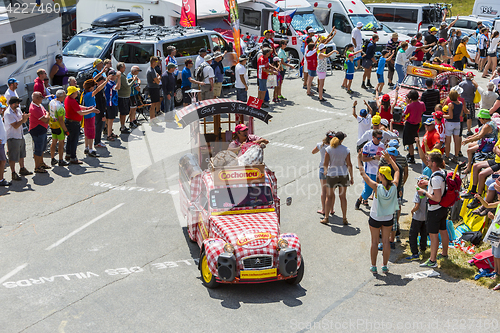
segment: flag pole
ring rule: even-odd
[[[198,26],[198,22],[197,11],[197,1],[195,0],[195,26]]]

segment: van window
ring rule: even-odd
[[[16,63],[17,59],[16,42],[11,42],[0,45],[0,67],[2,67],[12,63]]]
[[[272,30],[277,31],[275,32],[280,32],[281,28],[281,25],[278,18],[276,16],[272,16]]]
[[[117,12],[130,12],[130,9],[125,9],[119,8],[118,7]]]
[[[351,33],[352,29],[347,18],[343,15],[338,13],[334,13],[333,18],[333,26],[340,31],[346,33]]]
[[[113,54],[117,61],[120,62],[136,64],[145,64],[149,63],[150,58],[154,55],[154,44],[148,44],[116,43],[114,49]]]
[[[241,12],[240,16],[241,20],[241,24],[254,27],[259,28],[261,24],[261,13],[260,11],[256,11],[249,9],[242,9]]]
[[[159,16],[151,15],[150,18],[150,24],[153,25],[165,26],[165,20],[164,16]]]
[[[36,38],[35,33],[32,33],[25,35],[22,37],[23,43],[23,58],[26,59],[31,57],[36,56]]]
[[[416,9],[412,9],[396,8],[395,11],[394,18],[394,22],[407,23],[417,23],[418,10]]]
[[[394,9],[375,7],[374,7],[372,11],[377,20],[381,22],[394,22]]]
[[[198,36],[200,37],[188,38],[170,43],[163,44],[163,53],[166,54],[167,47],[171,45],[175,47],[177,52],[175,56],[178,57],[193,56],[198,55],[198,51],[202,48],[205,48],[210,51],[212,49],[206,36]],[[222,44],[220,48],[224,47]]]
[[[329,24],[330,18],[330,9],[324,8],[314,8],[314,13],[323,26],[327,26]]]

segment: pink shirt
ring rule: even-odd
[[[34,81],[34,89],[33,87],[34,92],[40,92],[43,96],[44,98],[47,95],[43,80],[41,80],[38,76]]]
[[[411,124],[419,124],[421,121],[423,113],[427,110],[424,103],[420,101],[416,101],[407,105],[404,115],[410,114],[409,115],[407,119],[405,120]]]
[[[46,115],[48,115],[48,113],[44,108],[43,106],[39,106],[32,102],[30,105],[29,110],[30,115],[29,120],[29,129],[30,131],[34,128],[40,125],[46,128],[48,127],[48,123],[45,123],[40,120],[40,118]]]

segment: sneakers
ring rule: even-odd
[[[420,267],[424,267],[435,268],[437,267],[437,262],[434,262],[429,259],[427,261],[421,264],[420,263]]]
[[[370,88],[374,88],[370,82],[367,82],[366,87]]]
[[[460,196],[462,199],[470,199],[474,198],[474,197],[476,193],[472,192],[468,192],[463,194]]]
[[[347,89],[347,93],[349,94],[353,94],[353,91],[351,89]]]
[[[406,158],[408,163],[411,164],[415,164],[415,161],[414,156],[409,155],[408,154]]]
[[[89,148],[87,147],[85,147],[84,152],[85,155],[88,155],[89,153]]]
[[[395,239],[397,243],[401,243],[401,240],[399,235],[394,237],[396,238]]]
[[[377,267],[375,266],[371,266],[370,268],[370,272],[374,274],[378,273],[377,272]]]
[[[130,122],[129,125],[130,128],[134,129],[138,127],[139,126],[135,123],[134,122]]]
[[[446,256],[440,253],[440,254],[437,255],[437,260],[444,259],[448,259],[448,255],[446,255]]]
[[[34,173],[29,171],[24,167],[22,167],[19,172],[20,175],[24,176],[28,175],[32,175]]]
[[[12,172],[12,180],[15,181],[20,181],[21,179],[21,178],[16,172]]]
[[[94,158],[99,156],[95,150],[91,150],[88,155],[88,156],[93,157],[94,157]]]
[[[102,142],[99,143],[94,146],[97,148],[106,148],[106,145]]]
[[[120,127],[120,132],[123,134],[130,134],[131,132],[129,129],[124,126],[121,128]]]
[[[5,186],[5,187],[13,185],[12,184],[12,183],[4,179],[0,181],[0,186]]]
[[[468,137],[473,135],[472,131],[469,130],[466,134],[467,138]]]
[[[59,160],[58,165],[58,166],[62,167],[70,165],[69,164],[67,161],[63,160]]]
[[[57,159],[53,158],[51,160],[51,165],[54,166],[58,163]]]
[[[388,267],[386,266],[382,266],[382,272],[384,273],[388,273],[389,271]]]
[[[480,206],[481,205],[481,201],[480,203],[479,199],[474,198],[467,206],[468,209],[474,209]]]
[[[394,87],[395,85],[395,84],[391,82],[392,83],[388,83],[388,87]]]
[[[355,210],[360,210],[361,200],[358,198],[355,204]]]
[[[363,82],[361,86],[362,89],[367,89],[367,87],[364,82]]]
[[[409,261],[416,261],[420,259],[420,256],[418,254],[414,254],[412,255],[405,258],[405,259]]]

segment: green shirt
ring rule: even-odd
[[[128,76],[124,73],[122,73],[120,77],[120,81],[121,83],[120,88],[118,91],[118,97],[121,98],[129,98],[131,94],[131,88],[133,84],[133,79],[128,80],[127,77]]]

